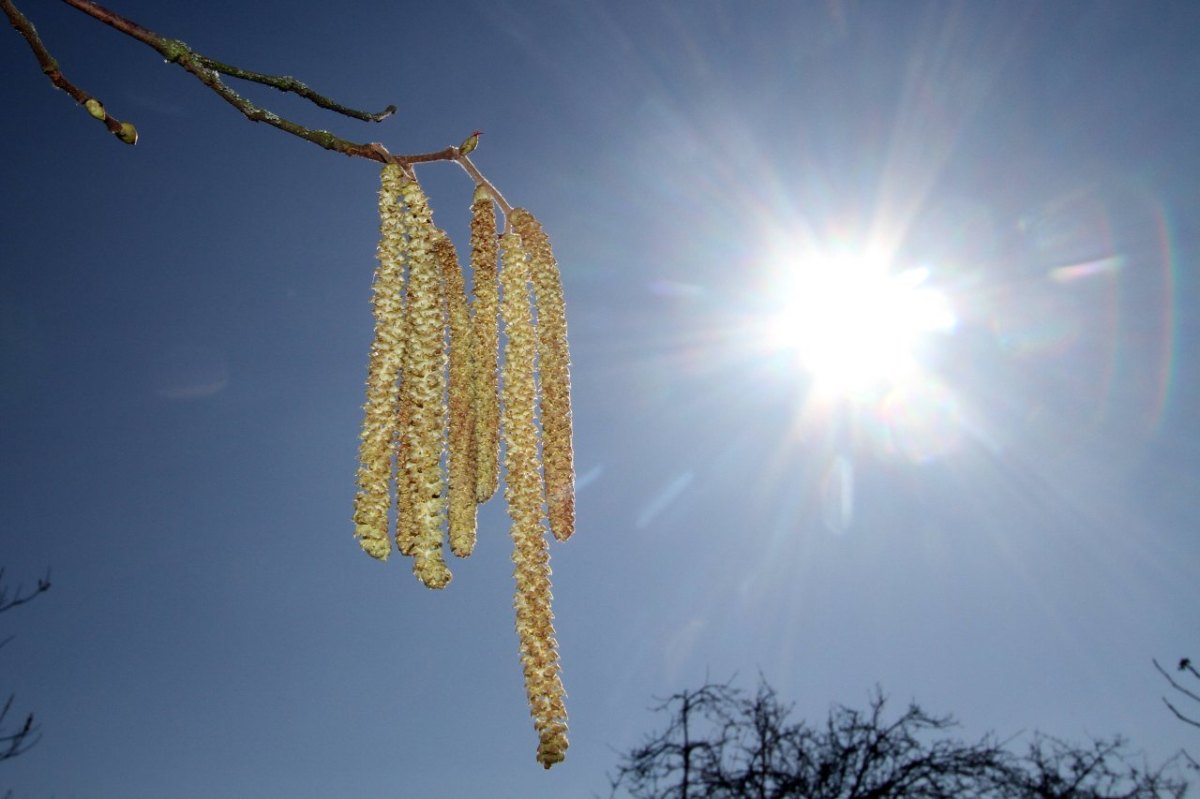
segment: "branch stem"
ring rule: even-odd
[[[42,42],[34,26],[10,0],[0,0],[0,7],[9,19],[13,27],[19,32],[29,45],[43,71],[55,87],[64,91],[79,104],[87,107],[90,113],[102,121],[110,132],[125,140],[124,130],[133,130],[131,126],[127,129],[123,127],[124,123],[109,114],[95,97],[70,81],[64,76],[56,60],[49,52]],[[91,111],[94,106],[99,112]],[[95,105],[89,107],[89,101]]]
[[[270,75],[240,68],[198,53],[181,40],[167,38],[91,0],[62,0],[68,5],[155,50],[169,62],[177,64],[253,122],[261,122],[329,150],[382,163],[397,163],[411,174],[413,164],[453,160],[491,194],[507,217],[513,208],[458,147],[451,146],[433,152],[394,156],[380,142],[358,143],[340,137],[326,130],[308,128],[259,106],[239,94],[222,80],[223,75],[269,86],[286,93],[293,93],[321,107],[342,115],[368,122],[380,122],[396,112],[394,104],[376,113],[352,109],[319,94],[294,77]],[[10,0],[0,0],[0,6],[14,27],[26,40],[44,72],[55,86],[65,91],[123,141],[131,144],[136,141],[136,132],[132,125],[111,116],[97,99],[67,79],[39,36],[34,26]]]

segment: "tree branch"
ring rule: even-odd
[[[1154,666],[1167,681],[1173,689],[1185,695],[1194,701],[1200,703],[1200,696],[1177,683],[1155,659],[1152,659]],[[1190,663],[1185,659],[1184,664],[1187,664],[1182,668],[1190,668]],[[1197,722],[1191,721],[1190,723],[1196,724],[1200,726]]]
[[[67,4],[153,48],[171,62],[176,62],[195,73],[190,64],[233,77],[270,86],[286,93],[293,93],[321,107],[342,115],[368,122],[380,122],[396,112],[395,105],[389,105],[384,111],[375,113],[355,110],[342,105],[314,91],[304,83],[291,76],[273,76],[230,65],[196,52],[181,40],[166,38],[90,0],[64,0]]]
[[[7,733],[0,733],[0,761],[14,758],[26,751],[38,742],[41,738],[40,727],[34,724],[34,715],[30,712],[21,725],[15,732]],[[0,724],[1,726],[11,709],[15,697],[11,694],[0,711]]]
[[[34,724],[34,713],[28,713],[21,725],[14,731],[7,731],[6,720],[11,710],[15,696],[10,694],[0,711],[0,761],[11,759],[21,754],[40,740],[40,728]],[[11,598],[4,582],[4,569],[0,567],[0,613],[30,602],[39,595],[49,590],[51,586],[49,570],[43,578],[39,578],[36,587],[26,594],[19,584]],[[1,648],[12,640],[12,635],[0,642]]]
[[[109,9],[89,0],[63,0],[68,5],[152,48],[169,62],[177,64],[252,121],[264,123],[329,150],[382,163],[397,163],[410,173],[413,164],[441,161],[456,161],[476,182],[490,193],[507,217],[513,210],[497,189],[483,176],[465,154],[475,147],[450,146],[433,152],[394,156],[380,142],[360,143],[350,141],[325,130],[308,128],[258,106],[229,87],[220,77],[225,75],[269,86],[286,93],[292,93],[335,113],[368,122],[380,122],[396,112],[394,104],[377,113],[354,110],[314,91],[302,82],[290,76],[275,76],[243,69],[198,53],[181,40],[164,37]],[[10,0],[0,0],[0,7],[29,45],[44,72],[55,86],[65,91],[124,142],[134,145],[138,134],[132,123],[122,121],[109,114],[100,101],[68,80],[63,74],[57,62],[42,42],[34,26]]]
[[[166,38],[90,0],[63,0],[69,5],[154,49],[169,62],[178,64],[252,121],[265,123],[327,149],[353,156],[359,156],[386,163],[389,159],[386,149],[379,143],[359,144],[338,137],[328,131],[311,129],[261,108],[240,95],[221,80],[222,71],[238,69],[214,61],[196,52],[180,40]],[[344,107],[305,88],[309,94],[307,98],[326,108],[337,110]],[[373,115],[366,112],[353,111],[350,115],[360,119],[383,119],[390,115],[389,111]],[[281,88],[287,78],[273,78],[255,73],[243,72],[264,79],[257,82],[276,81],[275,88]],[[218,69],[213,64],[218,64],[226,69]]]
[[[103,122],[112,133],[128,144],[135,144],[137,137],[136,128],[130,123],[121,121],[106,112],[99,100],[67,79],[63,74],[57,62],[45,47],[32,23],[15,6],[10,0],[0,0],[0,5],[13,26],[26,40],[38,61],[44,74],[49,78],[53,85],[62,90],[86,108],[91,115]]]
[[[243,69],[197,53],[192,54],[202,64],[215,71],[233,77],[270,86],[284,93],[294,93],[320,107],[348,117],[368,122],[380,122],[397,112],[396,105],[390,105],[381,112],[373,113],[355,110],[342,105],[314,91],[302,82],[291,76],[274,76]]]
[[[39,578],[35,589],[28,593],[23,593],[19,584],[15,594],[11,599],[3,580],[4,576],[4,569],[0,567],[0,613],[32,601],[36,596],[48,590],[51,586],[49,570],[44,578]]]
[[[1161,699],[1171,712],[1180,720],[1194,727],[1200,728],[1200,721],[1195,720],[1185,715],[1180,711],[1168,700],[1164,697]]]

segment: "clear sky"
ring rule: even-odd
[[[0,564],[27,586],[49,566],[54,588],[31,606],[1,617],[0,686],[44,725],[43,742],[0,772],[17,797],[581,797],[604,793],[618,754],[658,724],[652,698],[711,680],[765,678],[814,721],[835,701],[862,707],[872,689],[960,717],[965,736],[1038,730],[1072,740],[1122,732],[1154,762],[1200,739],[1168,714],[1151,660],[1200,656],[1200,452],[1197,448],[1200,152],[1200,6],[1194,3],[488,2],[111,2],[134,21],[244,68],[295,75],[352,107],[401,109],[381,126],[337,118],[269,90],[245,93],[302,122],[405,153],[438,149],[485,130],[475,161],[514,204],[528,207],[545,223],[563,269],[573,362],[579,524],[573,540],[553,548],[556,611],[573,742],[566,762],[545,773],[536,762],[513,632],[507,517],[498,499],[480,514],[480,547],[443,593],[420,587],[400,557],[380,566],[358,550],[350,521],[370,324],[378,168],[250,123],[156,53],[59,3],[26,0],[22,5],[69,76],[139,127],[141,143],[127,148],[50,85],[15,32],[0,33],[0,175]],[[472,184],[453,164],[420,168],[438,221],[464,247]]]

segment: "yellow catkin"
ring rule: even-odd
[[[441,468],[441,460],[444,448],[447,410],[445,402],[446,368],[444,299],[440,268],[432,250],[436,234],[427,200],[417,181],[409,180],[401,188],[407,208],[405,227],[408,238],[409,275],[406,309],[408,339],[405,344],[403,370],[404,412],[407,416],[407,428],[401,432],[404,476],[411,515],[402,521],[412,529],[397,528],[397,541],[412,536],[413,573],[429,588],[444,588],[452,577],[444,561],[442,524],[445,517],[445,483]]]
[[[491,498],[498,489],[500,418],[498,392],[498,296],[496,215],[492,197],[484,187],[478,187],[472,204],[471,233],[471,266],[473,278],[474,314],[473,326],[472,363],[474,386],[472,397],[474,408],[475,427],[472,443],[475,464],[476,500],[480,504]]]
[[[573,534],[575,521],[574,473],[569,365],[565,304],[560,273],[548,238],[539,222],[526,209],[515,209],[509,218],[529,253],[537,314],[538,350],[538,371],[540,382],[540,414],[543,436],[542,444],[549,524],[553,535],[563,542]]]
[[[366,400],[361,438],[354,517],[356,535],[362,548],[373,557],[385,561],[390,551],[388,536],[388,515],[392,469],[392,452],[397,431],[396,421],[397,381],[403,355],[403,267],[406,244],[403,222],[403,209],[398,203],[403,175],[399,166],[390,163],[382,169],[379,202],[381,236],[377,249],[378,266],[375,275],[372,301],[375,330],[369,357]]]
[[[510,232],[502,238],[503,264],[500,276],[502,292],[501,308],[506,336],[502,388],[505,459],[505,493],[512,524],[516,623],[526,691],[539,740],[537,759],[546,769],[564,759],[567,746],[565,698],[553,625],[548,547],[542,522],[543,484],[538,470],[535,377],[536,340],[529,294],[529,263],[519,236]]]
[[[473,423],[471,359],[471,318],[465,290],[464,276],[453,243],[440,230],[432,248],[440,268],[446,296],[449,332],[448,439],[448,488],[449,509],[448,536],[451,550],[457,557],[468,557],[473,550],[476,542],[475,466],[471,450]]]
[[[410,367],[407,361],[410,354],[406,352],[402,358],[400,390],[396,408],[396,505],[395,538],[398,551],[408,557],[414,556],[418,548],[420,526],[417,521],[416,488],[410,478],[410,471],[407,466],[412,460],[413,437],[410,433],[414,397],[406,384]],[[413,320],[411,314],[406,313],[401,331],[403,342],[410,342],[413,337]],[[404,243],[407,250],[409,221],[407,207],[401,202],[404,213],[402,224],[405,231]],[[406,296],[405,305],[409,302]]]
[[[416,522],[416,507],[413,487],[409,481],[406,466],[410,459],[409,455],[412,445],[411,437],[405,434],[409,429],[412,416],[412,399],[402,384],[396,414],[396,428],[398,432],[396,442],[397,483],[396,488],[396,521],[395,536],[397,549],[401,554],[411,557],[415,554],[418,542],[418,526]],[[406,342],[410,337],[410,325],[407,318],[403,329]]]

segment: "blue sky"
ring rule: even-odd
[[[499,500],[480,513],[480,547],[443,593],[421,588],[399,558],[380,566],[358,551],[350,523],[377,229],[378,165],[333,154],[246,120],[158,55],[60,3],[23,3],[68,76],[140,128],[140,144],[124,147],[46,81],[15,32],[1,50],[5,190],[0,205],[0,559],[14,583],[53,570],[53,591],[3,618],[2,685],[44,724],[44,741],[0,772],[17,797],[555,797],[603,794],[617,755],[661,721],[647,710],[654,698],[710,680],[765,678],[812,720],[835,702],[863,706],[872,688],[960,718],[965,736],[1038,730],[1072,740],[1123,733],[1154,762],[1199,741],[1160,704],[1165,687],[1149,662],[1196,655],[1200,457],[1196,442],[1200,57],[1194,46],[1200,8],[1190,3],[453,3],[178,3],[114,0],[116,11],[207,54],[251,69],[295,75],[352,107],[401,109],[381,126],[341,120],[269,91],[245,93],[298,121],[402,152],[435,150],[485,130],[475,161],[509,199],[542,219],[563,268],[572,349],[579,523],[573,540],[553,547],[556,612],[572,732],[568,761],[545,773],[536,762],[512,628],[508,524]],[[795,274],[867,252],[946,300],[955,323],[914,340],[915,373],[870,387],[832,387],[764,324],[794,312]],[[455,166],[420,168],[437,220],[464,247],[471,183]],[[807,335],[837,341],[845,327]]]

